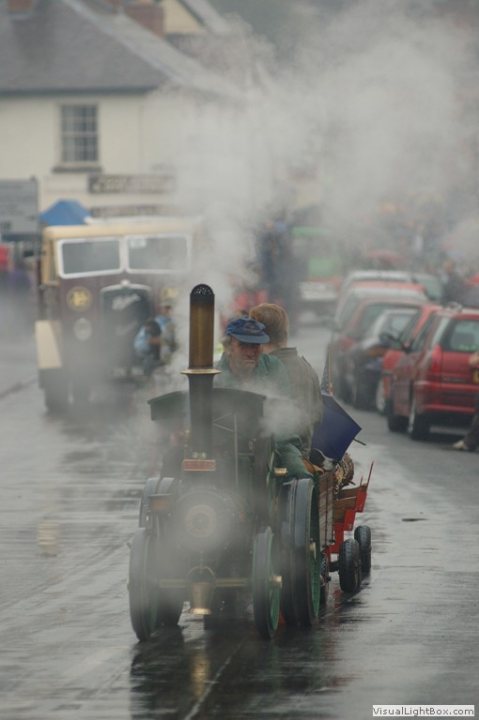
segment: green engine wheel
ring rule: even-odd
[[[271,528],[267,527],[264,531],[257,534],[254,541],[253,556],[252,591],[253,599],[254,621],[259,634],[265,639],[272,638],[277,629],[279,622],[281,586],[281,581],[276,571],[276,556],[274,544],[274,538]]]
[[[317,492],[310,477],[291,481],[285,504],[282,541],[283,573],[284,584],[282,596],[282,611],[287,625],[311,626],[319,613],[321,590],[321,560]]]

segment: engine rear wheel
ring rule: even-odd
[[[277,564],[274,543],[274,538],[271,528],[267,527],[264,531],[257,534],[254,541],[253,556],[252,590],[253,600],[254,620],[257,629],[262,638],[267,639],[272,638],[277,629],[279,622],[281,586],[280,579],[276,571]]]
[[[321,562],[317,492],[310,477],[297,480],[293,480],[290,484],[286,507],[285,520],[286,531],[283,538],[283,579],[282,610],[287,625],[311,626],[319,611],[321,589],[320,568]]]

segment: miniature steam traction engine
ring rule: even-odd
[[[310,626],[318,615],[321,599],[325,599],[329,573],[329,548],[333,542],[334,477],[332,472],[299,478],[291,477],[280,463],[274,440],[264,429],[265,396],[247,391],[213,387],[214,376],[219,372],[213,367],[214,294],[209,286],[201,284],[192,289],[190,297],[190,335],[188,379],[189,391],[170,392],[150,400],[151,416],[169,436],[182,437],[182,443],[168,447],[164,456],[161,477],[147,480],[141,501],[139,525],[132,542],[129,573],[129,594],[131,622],[138,639],[146,640],[161,626],[177,624],[185,601],[190,603],[191,612],[203,616],[206,624],[219,617],[235,618],[245,601],[252,600],[254,621],[259,634],[265,638],[273,637],[282,616],[286,624]],[[348,572],[351,580],[356,566],[350,562]]]

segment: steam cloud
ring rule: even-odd
[[[412,243],[415,234],[430,231],[437,247],[475,212],[477,157],[471,151],[474,139],[474,96],[471,91],[475,65],[472,31],[448,15],[435,11],[439,3],[402,0],[356,2],[331,18],[298,2],[284,33],[296,37],[295,50],[279,60],[270,46],[237,18],[230,18],[235,34],[222,49],[209,49],[205,62],[214,63],[234,92],[231,97],[202,102],[183,153],[178,160],[179,204],[189,211],[204,214],[212,231],[214,263],[209,255],[203,267],[197,267],[195,281],[211,282],[221,303],[228,301],[230,273],[238,274],[253,251],[253,231],[264,217],[280,209],[319,203],[324,221],[351,249],[365,246],[378,238],[384,243],[389,241],[377,221],[381,209],[401,213],[406,223],[406,241]],[[462,255],[475,255],[475,237],[461,244]]]

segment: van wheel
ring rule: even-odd
[[[47,410],[52,413],[56,413],[65,411],[68,405],[69,395],[68,383],[64,373],[60,370],[49,373],[43,378],[42,382],[44,394],[44,399]]]

